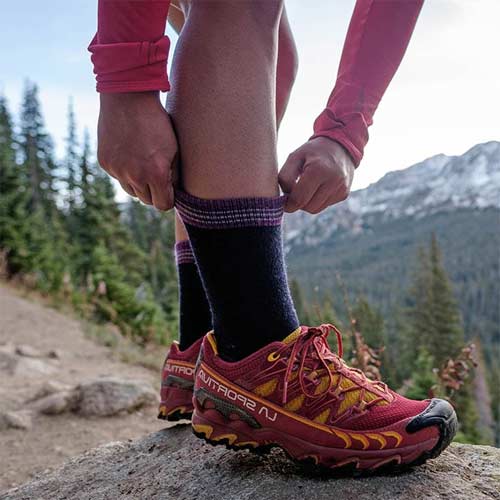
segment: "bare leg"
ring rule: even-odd
[[[188,16],[177,45],[172,71],[172,90],[168,97],[167,108],[173,119],[179,140],[183,169],[183,187],[190,193],[201,198],[251,197],[256,196],[270,197],[278,194],[276,144],[276,111],[275,100],[278,27],[282,6],[281,1],[254,2],[242,0],[237,2],[227,1],[194,0],[187,6]]]
[[[175,215],[175,242],[177,243],[188,240],[189,238],[185,227],[181,219],[177,213]]]

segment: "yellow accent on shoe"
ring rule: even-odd
[[[229,442],[229,444],[233,444],[237,439],[237,435],[235,434],[224,434],[216,437],[212,437],[212,440],[216,441],[220,441],[224,439],[227,439]]]
[[[209,342],[215,354],[218,355],[217,343],[216,342],[213,330],[206,334],[207,339]]]
[[[314,393],[317,395],[326,391],[330,383],[330,378],[327,376],[325,376],[320,379],[320,382],[316,388]]]
[[[254,393],[262,397],[266,397],[273,393],[275,390],[277,386],[278,381],[277,379],[273,379],[271,380],[266,382],[258,386],[254,389]]]
[[[361,389],[350,391],[345,393],[345,396],[340,405],[337,411],[336,416],[340,416],[341,415],[350,408],[360,402]],[[357,386],[357,384],[351,380],[343,376],[340,383],[340,388],[344,390],[352,388]],[[363,398],[363,402],[367,403],[379,397],[379,396],[374,393],[370,392],[369,390],[365,390]],[[375,403],[375,406],[384,405],[388,404],[388,402],[384,400]]]
[[[305,398],[305,397],[304,393],[284,405],[284,408],[289,411],[295,412],[299,410],[302,405]]]
[[[386,447],[387,443],[386,439],[381,435],[380,434],[368,433],[367,432],[367,437],[374,440],[379,442],[381,446],[380,449],[384,449]]]
[[[211,435],[213,431],[213,427],[209,425],[197,424],[192,424],[192,427],[196,432],[204,434],[206,438],[210,438]]]
[[[366,450],[369,446],[369,441],[364,435],[355,433],[350,433],[351,438],[360,441],[363,445],[363,450]]]
[[[351,448],[352,446],[352,441],[349,435],[346,433],[337,429],[333,429],[332,427],[331,432],[343,440],[345,444],[344,448]]]
[[[344,398],[339,406],[337,412],[337,416],[341,415],[350,408],[359,402],[360,390],[356,390],[354,391],[346,392]]]
[[[381,434],[388,437],[392,437],[397,440],[395,447],[397,447],[401,444],[402,440],[402,436],[398,433],[394,431],[382,431]]]
[[[300,334],[301,332],[301,328],[299,325],[299,327],[287,336],[282,342],[286,344],[289,344],[294,342]]]
[[[279,359],[280,355],[275,352],[271,352],[268,356],[267,359],[269,362],[273,362]]]
[[[188,409],[184,406],[174,407],[171,411],[168,412],[167,416],[169,416],[178,411],[179,411],[182,413],[186,413],[186,409]],[[166,412],[166,408],[164,406],[165,410]]]
[[[327,408],[314,418],[314,421],[323,424],[325,424],[329,416],[331,411],[330,408]]]

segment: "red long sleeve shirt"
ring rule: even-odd
[[[386,89],[399,66],[405,52],[424,0],[357,0],[344,45],[336,82],[325,109],[314,122],[314,137],[327,137],[342,144],[351,155],[356,165],[361,161],[364,148],[368,140],[368,127],[372,124],[375,111]],[[166,64],[170,42],[164,35],[170,0],[99,0],[98,13],[98,30],[89,47],[96,76],[98,92],[125,92],[159,90],[166,91],[170,88],[168,80]]]

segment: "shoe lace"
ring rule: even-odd
[[[317,327],[310,327],[299,335],[291,347],[284,378],[283,399],[283,404],[287,403],[288,389],[290,377],[294,368],[298,362],[298,379],[303,394],[311,398],[318,398],[332,390],[335,384],[335,374],[339,375],[335,390],[336,396],[349,391],[360,390],[358,402],[363,401],[365,408],[386,399],[378,395],[367,403],[363,399],[365,391],[371,387],[376,386],[383,394],[388,394],[387,385],[382,382],[369,380],[363,372],[356,368],[348,367],[342,359],[343,353],[342,334],[333,324],[324,324]],[[309,392],[304,381],[312,379],[306,375],[306,368],[315,373],[326,372],[329,379],[327,387],[321,391]],[[333,353],[328,344],[327,337],[332,330],[336,334],[337,346],[337,354]],[[342,375],[355,380],[356,384],[350,387],[341,388]]]

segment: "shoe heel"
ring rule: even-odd
[[[161,394],[161,402],[159,406],[159,411],[158,418],[162,420],[172,421],[176,421],[188,419],[191,419],[193,409],[192,398],[192,391],[190,391],[174,387],[170,387],[166,389],[162,389]]]
[[[227,422],[221,421],[225,418],[215,410],[208,410],[203,412],[195,407],[192,418],[192,430],[195,435],[212,445],[223,445],[229,449],[238,450],[247,449],[253,451],[258,451],[260,444],[248,436],[241,427],[241,421],[238,429],[235,429],[231,422]]]

